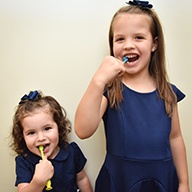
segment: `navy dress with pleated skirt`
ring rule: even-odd
[[[149,93],[140,93],[132,90],[123,84],[123,100],[118,110],[113,109],[108,106],[103,118],[105,128],[106,142],[107,147],[106,158],[96,181],[95,192],[177,192],[178,186],[178,180],[176,170],[173,162],[169,138],[171,127],[171,118],[167,116],[164,101],[159,96],[157,90]],[[185,96],[176,86],[172,85],[174,91],[177,97],[177,101],[182,100]],[[107,97],[106,93],[103,94]]]

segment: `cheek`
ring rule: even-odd
[[[59,136],[60,135],[56,134],[52,137],[52,140],[55,140],[57,143],[59,140]]]
[[[58,144],[59,142],[59,135],[58,131],[55,131],[51,136],[52,141],[56,141],[54,142]]]
[[[139,51],[140,49],[140,53],[141,52],[147,56],[147,57],[151,55],[152,50],[152,46],[149,44],[145,45],[140,46]]]
[[[27,148],[31,148],[33,144],[33,140],[27,137],[24,137],[25,145],[26,143]]]
[[[113,49],[114,57],[118,57],[118,55],[120,55],[122,48],[122,47],[115,45],[114,44]]]

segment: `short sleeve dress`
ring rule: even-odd
[[[176,170],[173,162],[169,138],[171,127],[171,118],[167,116],[165,109],[164,101],[158,96],[157,90],[149,93],[140,93],[132,90],[123,84],[123,100],[118,110],[113,109],[108,106],[104,115],[103,118],[105,129],[107,154],[106,155],[105,161],[101,169],[96,182],[95,192],[177,192],[178,184],[178,180]],[[182,100],[185,96],[176,86],[172,85],[172,87],[177,97],[177,101]],[[107,97],[106,93],[103,94]]]
[[[58,154],[55,158],[50,160],[54,167],[54,174],[52,178],[51,179],[51,186],[54,188],[49,192],[77,192],[76,178],[76,174],[80,172],[83,168],[86,162],[86,159],[78,146],[75,142],[73,142],[69,144],[67,148],[65,148],[61,146]],[[34,174],[36,164],[39,163],[40,157],[35,155],[29,151],[28,150],[26,158],[25,156],[20,155],[16,157],[16,176],[17,174],[15,186],[16,184],[16,186],[20,183],[30,183]],[[46,192],[45,187],[43,191],[44,192]]]

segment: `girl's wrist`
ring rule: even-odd
[[[93,85],[97,88],[102,90],[103,92],[105,85],[106,87],[106,83],[105,83],[103,79],[102,81],[102,78],[97,77],[99,76],[95,76],[91,79],[93,80],[91,81]]]
[[[189,183],[187,182],[179,182],[179,186],[178,190],[179,188],[178,192],[190,192],[189,185]]]

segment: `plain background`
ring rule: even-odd
[[[126,5],[124,1],[116,0],[48,0],[0,0],[0,179],[1,191],[6,192],[13,192],[17,190],[14,186],[15,178],[15,166],[14,157],[9,147],[9,136],[11,128],[14,111],[16,106],[23,95],[31,90],[42,90],[44,94],[54,96],[67,111],[69,119],[73,122],[76,108],[92,76],[102,61],[105,56],[109,54],[108,41],[108,30],[111,19],[115,11],[122,6]],[[179,105],[180,119],[181,126],[187,150],[189,171],[190,175],[192,171],[192,154],[190,150],[192,145],[191,115],[192,113],[192,56],[192,37],[191,33],[192,29],[192,14],[191,10],[192,4],[191,0],[182,1],[176,0],[163,1],[155,0],[150,0],[159,16],[163,26],[166,44],[167,64],[167,69],[171,82],[177,85],[187,96]],[[84,140],[79,140],[73,132],[70,135],[70,140],[76,141],[83,151],[88,160],[86,167],[87,172],[93,186],[97,175],[104,159],[105,149],[105,142],[102,122],[97,132],[91,138]],[[191,186],[192,181],[190,177]]]

